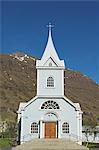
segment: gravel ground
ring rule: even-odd
[[[12,150],[12,148],[0,148],[0,150]]]

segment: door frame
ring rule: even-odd
[[[43,133],[44,132],[43,134],[45,139],[46,139],[45,134],[45,132],[46,128],[45,130],[45,124],[48,123],[55,123],[56,125],[56,134],[55,139],[58,138],[58,121],[46,121],[42,122],[44,123]],[[50,137],[49,139],[51,139]]]

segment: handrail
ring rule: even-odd
[[[84,138],[83,136],[81,137],[71,133],[70,136],[76,138],[77,141],[81,140],[79,141],[83,142],[86,142],[87,141],[86,137]],[[88,140],[88,142],[90,142],[99,143],[99,141],[92,140]],[[83,135],[83,134],[82,133],[82,135]]]

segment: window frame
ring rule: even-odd
[[[65,122],[62,123],[62,133],[65,134],[70,134],[70,127],[69,123],[65,121]]]
[[[60,110],[60,108],[59,104],[55,101],[51,100],[46,100],[48,101],[43,102],[40,108],[42,110]],[[50,105],[51,103],[51,101],[53,105],[52,106]],[[50,107],[50,108],[46,108],[48,107]],[[41,108],[44,107],[45,107],[45,108]],[[44,105],[45,105],[46,106],[44,106]],[[53,108],[51,108],[51,107],[52,107]]]
[[[31,123],[30,128],[30,133],[33,134],[38,134],[39,130],[38,132],[39,128],[39,126],[38,122],[35,121]],[[34,126],[33,125],[34,123]],[[33,129],[34,128],[34,131]]]
[[[53,76],[51,75],[47,77],[46,80],[46,88],[53,88],[51,89],[55,88],[55,80]],[[51,78],[53,79],[53,86],[48,86],[48,79]],[[51,82],[51,81],[50,80],[50,82]]]

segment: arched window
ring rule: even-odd
[[[59,105],[54,101],[50,100],[45,102],[44,102],[42,106],[41,105],[41,109],[60,109]]]
[[[64,122],[62,126],[62,132],[65,133],[69,133],[69,124],[66,122]]]
[[[54,87],[54,81],[53,76],[52,78],[51,76],[47,78],[47,87]]]
[[[38,124],[35,122],[34,121],[31,125],[31,133],[38,133]]]

